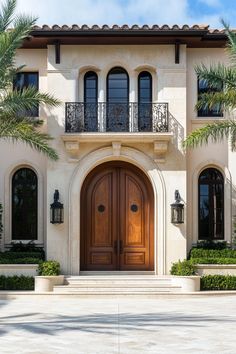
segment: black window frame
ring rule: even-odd
[[[129,76],[127,71],[122,67],[116,66],[118,67],[115,67],[111,68],[107,75],[106,83],[107,87],[106,92],[106,102],[109,103],[129,103],[129,84],[130,86],[129,80]],[[126,75],[127,83],[127,98],[127,102],[110,102],[109,91],[109,77],[112,73],[113,72],[117,70],[119,70]]]
[[[11,180],[11,239],[14,241],[37,241],[38,239],[38,186],[39,186],[37,173],[31,168],[29,167],[19,167],[13,174]],[[15,197],[16,182],[14,180],[17,174],[18,174],[25,170],[30,171],[31,174],[32,172],[32,177],[35,178],[36,184],[35,193],[34,208],[35,206],[34,214],[35,222],[33,234],[29,235],[21,234],[23,235],[18,234],[17,229],[19,230],[19,225],[18,226],[19,221],[21,223],[21,227],[20,228],[22,228],[22,224],[29,222],[23,217],[17,220],[14,215],[15,211],[14,209],[15,205],[14,199]],[[24,227],[27,231],[28,227]],[[28,194],[27,193],[26,190],[24,193]],[[27,194],[26,197],[27,199]],[[28,207],[29,209],[29,204]]]
[[[152,84],[153,86],[152,80],[152,76],[150,72],[146,71],[143,71],[139,73],[138,78],[138,131],[147,132],[153,131],[153,104],[152,106],[153,95]],[[148,77],[149,79],[149,100],[142,100],[141,87],[141,81],[143,77]]]
[[[85,73],[84,78],[84,114],[83,129],[81,130],[89,132],[91,131],[94,132],[98,131],[98,77],[96,72],[92,71],[89,71]],[[95,99],[90,101],[87,94],[87,90],[89,89],[87,86],[88,81],[90,77],[94,77],[95,85]]]
[[[221,110],[207,109],[202,108],[197,110],[197,116],[200,118],[214,117],[223,118],[223,112],[219,111]],[[219,90],[208,87],[207,86],[205,90],[201,90],[200,87],[200,82],[203,81],[207,84],[207,81],[199,78],[198,76],[197,81],[197,89],[198,87],[197,94],[198,92],[197,100],[199,100],[201,94],[204,93],[216,92],[220,92],[223,90],[223,86],[222,84],[222,88]]]
[[[96,72],[92,71],[89,71],[85,73],[84,78],[84,103],[88,103],[87,100],[87,92],[86,94],[87,87],[85,86],[87,86],[86,82],[87,84],[87,79],[92,76],[96,77],[95,78],[96,86],[95,84],[96,96],[95,101],[90,103],[97,103],[98,101],[98,77]]]
[[[28,81],[24,79],[24,83],[21,88],[17,88],[16,84],[17,80],[17,76],[21,75],[25,75],[27,78],[27,75],[36,75],[37,77],[37,85],[35,86],[38,92],[39,90],[39,72],[37,71],[22,71],[18,73],[17,72],[13,81],[13,90],[21,90],[30,86],[33,86],[26,82]],[[30,117],[34,118],[39,117],[39,104],[37,107],[33,108],[30,110],[25,110],[24,112],[20,112],[19,115],[22,116]]]
[[[153,87],[152,77],[151,73],[147,71],[143,71],[139,73],[138,78],[138,103],[152,103],[153,97],[153,92],[152,85]],[[145,73],[150,79],[150,87],[149,92],[151,99],[149,102],[141,102],[140,96],[142,95],[140,95],[141,89],[140,84],[140,80]]]
[[[129,101],[130,81],[128,73],[123,67],[116,66],[116,67],[111,68],[107,75],[106,82],[106,131],[119,132],[123,131],[128,133],[129,129],[129,124],[130,112]],[[109,81],[110,79],[110,75],[117,71],[126,75],[126,99],[123,101],[119,101],[114,98],[114,102],[111,98],[109,94],[110,89],[110,85]],[[117,88],[121,90],[123,88]]]
[[[224,206],[224,177],[222,173],[216,168],[212,167],[207,167],[199,173],[198,182],[198,240],[224,240],[224,213],[225,215]],[[209,217],[208,226],[208,232],[209,232],[208,236],[200,234],[202,228],[201,225],[202,221],[201,220],[201,196],[203,196],[201,193],[201,185],[208,185],[208,192],[209,208],[208,213]],[[215,208],[214,207],[213,196],[214,198],[213,187],[213,186],[217,185],[222,185],[221,198],[221,208]],[[214,212],[216,209],[220,209],[222,217],[221,234],[220,236],[215,235],[215,230],[214,225],[220,223],[214,216]],[[220,179],[216,181],[215,179],[206,178],[204,182],[200,180],[202,176],[206,175],[211,173],[215,172],[219,175]]]

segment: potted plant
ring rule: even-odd
[[[190,260],[186,260],[180,261],[180,260],[177,262],[172,264],[172,267],[170,273],[175,276],[172,279],[172,284],[176,286],[180,286],[182,292],[193,292],[200,291],[200,276],[196,275],[196,267]]]
[[[38,270],[38,276],[35,276],[35,292],[49,292],[53,291],[53,287],[56,285],[63,285],[64,283],[64,275],[60,275],[60,266],[59,262],[51,260],[47,261],[46,261],[39,263]]]

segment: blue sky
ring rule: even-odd
[[[219,20],[222,17],[230,23],[231,27],[236,27],[236,0],[18,0],[18,11],[33,14],[39,17],[38,24],[47,24],[51,25],[56,23],[60,25],[65,24],[70,25],[76,23],[80,25],[85,24],[106,24],[111,25],[115,23],[120,24],[158,24],[160,25],[166,23],[171,25],[176,24],[192,24],[197,23],[204,24],[208,24],[213,28],[221,27]],[[4,1],[0,0],[0,4]]]

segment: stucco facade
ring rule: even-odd
[[[215,119],[213,118],[198,118],[194,107],[197,101],[197,79],[194,68],[196,64],[203,62],[207,65],[219,62],[227,63],[227,57],[224,48],[192,48],[185,44],[179,45],[179,64],[175,60],[175,45],[171,43],[138,45],[139,44],[60,44],[60,63],[55,64],[55,44],[48,44],[46,48],[23,48],[17,51],[16,65],[26,64],[24,71],[35,71],[39,73],[39,90],[51,92],[62,102],[60,106],[52,109],[40,108],[40,116],[45,122],[43,128],[54,138],[51,143],[59,155],[59,160],[55,162],[21,144],[1,141],[0,198],[4,208],[4,231],[2,249],[11,243],[11,181],[13,173],[20,167],[31,167],[38,175],[38,239],[36,243],[44,245],[48,259],[56,259],[61,263],[62,273],[78,275],[80,271],[80,246],[81,242],[80,217],[81,204],[80,199],[81,188],[86,177],[96,166],[108,161],[125,161],[136,166],[146,174],[153,188],[154,200],[154,270],[157,275],[168,274],[173,261],[186,258],[187,252],[198,239],[198,178],[201,171],[208,167],[215,167],[221,171],[224,177],[224,239],[231,243],[232,233],[232,221],[234,213],[234,186],[236,179],[235,157],[227,143],[213,144],[187,152],[183,151],[181,144],[187,133]],[[168,132],[121,132],[65,133],[65,102],[84,102],[84,75],[89,71],[96,72],[98,79],[98,102],[107,102],[107,75],[114,66],[124,68],[129,76],[129,102],[138,102],[138,74],[143,71],[148,71],[152,77],[152,103],[168,102],[169,120]],[[60,200],[64,205],[64,224],[56,225],[50,223],[50,207],[55,189],[60,191]],[[174,190],[179,190],[185,209],[185,219],[183,224],[175,225],[171,223],[171,211],[170,204],[174,202]]]

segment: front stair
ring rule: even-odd
[[[65,281],[66,285],[58,286],[54,286],[54,293],[74,294],[83,295],[147,295],[166,294],[170,293],[181,292],[181,287],[173,285],[171,277],[166,276],[144,275],[83,275],[79,276],[66,276]]]

